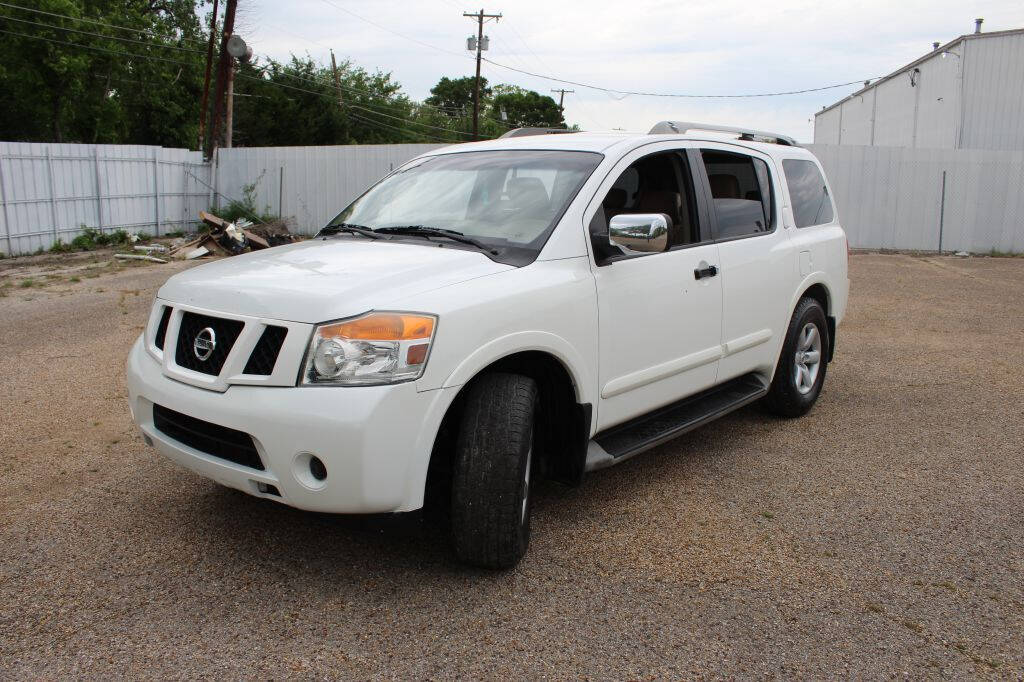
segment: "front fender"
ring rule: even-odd
[[[518,352],[531,351],[545,352],[556,358],[568,372],[573,382],[577,403],[594,403],[593,389],[594,383],[585,368],[586,364],[581,354],[566,340],[560,336],[548,332],[536,331],[525,331],[508,334],[497,338],[479,347],[461,362],[455,368],[443,383],[443,389],[465,384],[483,369],[494,362]]]

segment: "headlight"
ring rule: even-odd
[[[437,318],[431,315],[375,312],[353,319],[322,324],[316,327],[307,353],[301,381],[301,385],[371,385],[388,384],[414,380],[421,376],[425,367]]]

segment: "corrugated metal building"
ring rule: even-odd
[[[1024,29],[985,33],[980,31],[980,20],[976,32],[961,36],[881,79],[815,114],[814,144],[828,144],[955,149],[1024,150]]]

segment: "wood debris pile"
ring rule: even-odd
[[[188,259],[200,258],[209,255],[231,256],[250,251],[264,249],[296,241],[284,220],[256,225],[241,221],[233,223],[206,212],[200,212],[199,218],[209,227],[209,232],[189,241],[172,247],[170,255],[177,258]]]

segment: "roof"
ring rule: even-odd
[[[679,134],[612,132],[583,132],[554,135],[536,135],[512,137],[456,144],[428,152],[424,155],[493,150],[552,150],[593,152],[602,153],[617,145],[636,147],[646,144],[670,141],[696,141],[728,143],[759,151],[773,157],[799,157],[810,156],[808,152],[800,147],[765,142],[738,140],[736,134],[703,131]]]
[[[964,41],[1012,35],[1024,34],[1024,28],[999,31],[964,34],[933,50],[885,76],[880,78],[842,99],[816,112],[815,117],[825,113],[839,106],[845,102],[861,95],[885,82],[903,74],[918,65],[930,59],[947,51],[952,47]]]

